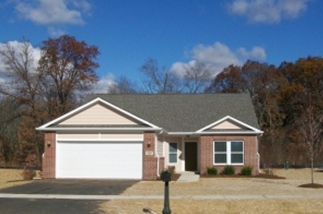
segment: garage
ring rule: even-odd
[[[143,141],[129,141],[125,142],[101,141],[57,141],[56,148],[56,178],[80,178],[103,179],[143,179]]]

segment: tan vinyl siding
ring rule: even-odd
[[[142,141],[143,139],[143,134],[141,133],[103,133],[97,132],[79,133],[66,132],[62,133],[57,133],[57,138],[60,139],[86,139],[101,140],[99,139],[108,140],[135,140]]]
[[[143,134],[133,134],[135,133],[127,134],[129,133],[125,134],[126,133],[120,134],[105,133],[101,133],[101,139],[136,139],[142,141],[143,139]]]
[[[83,125],[134,125],[138,124],[126,116],[119,113],[100,104],[96,104],[74,116],[67,119],[59,124],[60,125],[78,125],[76,124]]]
[[[240,126],[229,121],[225,121],[221,123],[216,125],[217,126],[212,127],[211,129],[215,130],[220,129],[241,129],[241,127]]]
[[[99,133],[95,132],[97,133],[57,133],[57,137],[58,141],[60,139],[98,139],[99,137]]]
[[[157,152],[159,157],[164,157],[164,137],[160,135],[160,136],[157,137]]]

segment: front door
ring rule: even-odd
[[[185,171],[197,171],[197,143],[195,142],[185,142]]]

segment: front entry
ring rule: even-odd
[[[185,142],[185,171],[197,171],[197,143],[195,142]]]

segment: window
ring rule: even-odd
[[[227,164],[240,165],[244,163],[244,155],[243,142],[241,141],[220,141],[218,142],[214,142],[214,164]]]
[[[174,142],[170,142],[169,145],[169,163],[177,163],[177,145],[176,141],[174,144]]]

